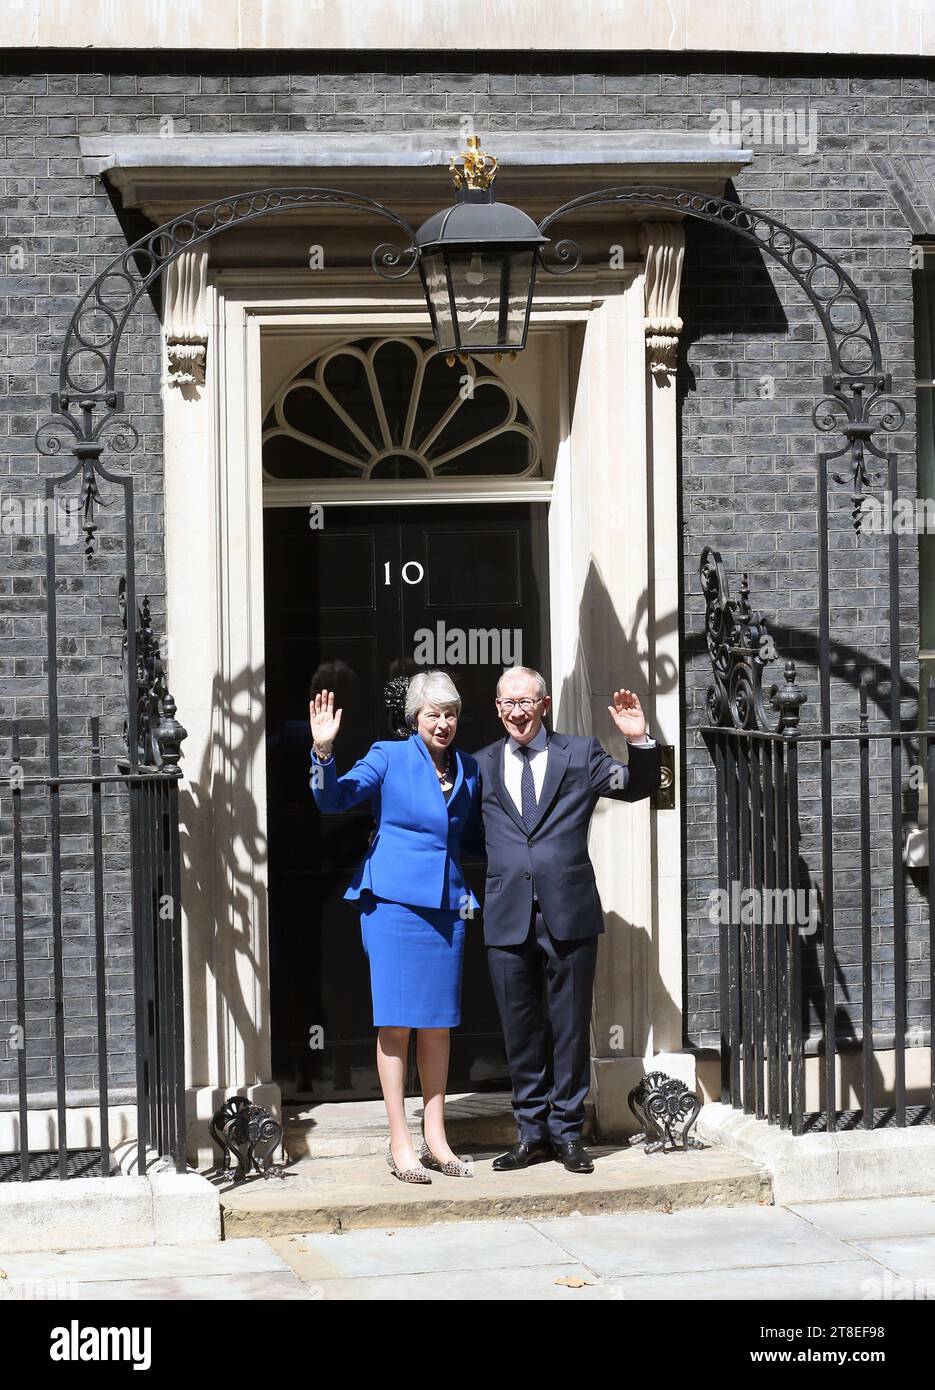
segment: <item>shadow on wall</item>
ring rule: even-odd
[[[241,1038],[247,1055],[260,1055],[269,1038],[269,1017],[252,1018],[257,998],[243,994],[254,978],[265,978],[268,970],[267,896],[263,885],[257,883],[256,868],[267,863],[267,841],[260,828],[250,769],[266,732],[263,701],[264,669],[244,670],[232,683],[230,700],[225,698],[221,677],[214,679],[212,694],[212,736],[196,775],[186,767],[180,790],[180,831],[183,868],[183,897],[187,920],[210,932],[202,948],[193,951],[189,934],[187,993],[190,1005],[188,1046],[192,1086],[207,1084],[212,1054],[223,1060],[229,1053],[232,1034]],[[218,1087],[236,1084],[238,1079],[220,1071]],[[219,920],[218,905],[225,903],[225,919]]]
[[[849,707],[844,708],[832,685],[831,718],[856,724],[859,713],[858,691],[861,680],[866,678],[868,711],[878,710],[888,727],[891,671],[888,661],[868,654],[852,644],[832,639],[829,645],[829,668],[832,682],[837,681],[853,690],[855,696]],[[761,605],[761,611],[776,645],[777,655],[764,672],[764,687],[767,691],[773,682],[781,685],[784,662],[790,658],[796,661],[798,672],[797,684],[804,689],[808,698],[801,708],[799,728],[803,731],[818,726],[819,702],[817,633],[808,629],[776,624]],[[686,637],[684,647],[688,672],[710,671],[704,631],[699,630]],[[907,677],[902,666],[900,672],[900,701],[903,706],[917,702],[919,692],[917,683]],[[703,629],[703,610],[699,626]]]
[[[607,711],[613,688],[627,687],[636,693],[652,723],[655,699],[678,688],[678,670],[669,655],[654,656],[653,686],[649,684],[650,635],[648,630],[650,597],[645,588],[637,600],[629,631],[625,631],[598,565],[591,560],[579,604],[578,634],[572,667],[562,682],[561,689],[553,691],[553,723],[567,733],[594,734],[615,755],[625,759],[626,742],[613,724]],[[652,641],[670,637],[678,631],[678,614],[674,612],[656,619]],[[608,689],[595,689],[596,672],[608,671]]]
[[[626,761],[626,741],[613,723],[607,709],[614,688],[629,688],[637,694],[652,727],[656,698],[678,689],[679,671],[669,654],[656,655],[651,648],[663,638],[670,639],[678,630],[679,615],[676,611],[657,618],[649,633],[650,594],[644,589],[638,597],[629,630],[625,629],[597,564],[591,560],[579,602],[578,633],[572,665],[559,690],[553,692],[555,714],[552,725],[568,733],[595,736],[613,756]],[[681,1006],[663,986],[658,959],[659,941],[650,924],[631,921],[615,911],[604,911],[606,934],[599,939],[599,970],[609,979],[646,978],[645,1008],[635,1017],[628,998],[624,1009],[617,1007],[619,1000],[612,998],[605,1010],[598,1001],[592,1024],[593,1055],[603,1058],[645,1056],[651,1047],[652,1019]],[[657,864],[647,864],[647,872],[655,878]]]

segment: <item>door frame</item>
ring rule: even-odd
[[[265,843],[266,811],[261,429],[263,416],[260,347],[263,328],[325,329],[342,336],[431,331],[418,286],[374,283],[369,269],[316,271],[287,270],[227,269],[208,275],[204,306],[209,332],[205,386],[164,389],[168,660],[175,693],[187,727],[182,795],[187,1075],[193,1146],[210,1155],[206,1124],[218,1103],[235,1090],[277,1110],[280,1098],[270,1079],[269,1005]],[[604,706],[621,660],[594,625],[584,634],[592,590],[625,640],[631,670],[643,665],[650,690],[654,657],[646,628],[655,579],[676,584],[680,555],[650,553],[653,528],[675,538],[675,390],[657,399],[646,367],[645,262],[633,260],[624,271],[592,267],[548,284],[536,295],[529,334],[559,334],[567,349],[554,479],[548,483],[552,685],[556,728],[596,734],[613,749]],[[595,1084],[607,1098],[604,1132],[626,1120],[625,1093],[645,1071],[645,1058],[680,1046],[682,971],[680,889],[681,853],[677,813],[657,829],[648,807],[603,803],[595,816],[591,845],[603,899],[622,928],[601,948],[592,1043]],[[492,501],[543,498],[545,480],[497,480],[433,492],[437,500]],[[679,747],[678,655],[674,697],[667,697],[667,727],[658,698],[648,710],[657,736]],[[394,489],[393,499],[425,504],[438,484]],[[669,416],[661,459],[654,455],[652,437],[661,409]],[[659,915],[654,883],[666,865],[668,910]],[[624,1028],[623,1048],[611,1042]]]

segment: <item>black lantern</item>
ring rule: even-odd
[[[497,170],[497,159],[481,151],[478,136],[470,136],[467,151],[449,162],[456,189],[456,203],[430,217],[416,233],[420,251],[419,267],[431,316],[433,330],[438,348],[447,353],[513,353],[525,346],[539,248],[548,242],[531,218],[519,209],[495,201],[492,186]]]

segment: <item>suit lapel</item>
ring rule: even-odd
[[[506,737],[495,745],[489,757],[488,762],[493,789],[496,796],[503,808],[523,833],[527,834],[526,826],[518,809],[506,788],[503,776],[503,764],[507,742]]]
[[[417,765],[423,768],[423,777],[428,783],[425,794],[428,799],[426,805],[435,817],[448,819],[448,807],[439,783],[430,752],[419,734],[415,733],[410,736],[409,743],[416,746],[412,755],[417,761]]]
[[[541,794],[538,800],[535,820],[528,833],[532,833],[537,829],[555,798],[570,761],[570,750],[560,737],[549,733],[547,741],[547,761],[545,777]]]
[[[457,751],[453,749],[455,768],[455,776],[452,791],[447,802],[447,807],[449,811],[455,802],[464,781],[464,772],[462,760],[460,755]]]

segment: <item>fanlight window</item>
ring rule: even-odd
[[[311,361],[279,391],[263,423],[263,471],[272,479],[328,478],[399,479],[503,475],[518,477],[541,477],[541,451],[535,428],[512,388],[483,363],[470,357],[449,367],[429,338],[396,337],[362,340],[332,348]]]

